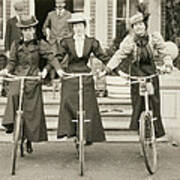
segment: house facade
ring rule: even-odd
[[[103,47],[107,47],[115,37],[118,37],[128,26],[128,20],[136,11],[136,5],[140,0],[66,0],[66,5],[68,10],[72,12],[84,12],[88,19],[87,27],[87,31],[90,36],[94,36],[101,42]],[[165,12],[164,10],[165,0],[144,0],[148,5],[149,10],[151,14],[150,18],[149,29],[151,31],[161,31],[164,35],[164,27]],[[41,28],[46,16],[49,11],[53,9],[54,4],[54,0],[23,0],[26,8],[25,10],[27,14],[36,15],[40,23],[40,28]],[[4,44],[4,37],[5,33],[6,21],[15,14],[13,7],[13,3],[19,0],[0,0],[0,47],[2,51]]]

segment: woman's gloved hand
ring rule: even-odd
[[[65,72],[61,69],[59,69],[58,68],[57,73],[59,77],[63,77],[64,73]]]
[[[2,69],[0,72],[0,75],[3,76],[9,75],[8,74],[8,69],[4,68],[6,69]]]
[[[39,73],[40,76],[44,79],[45,79],[48,73],[47,69],[43,69],[43,71]]]

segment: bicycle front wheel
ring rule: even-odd
[[[153,122],[153,118],[150,113],[148,113],[142,112],[140,119],[140,141],[142,148],[144,157],[145,165],[147,169],[150,174],[154,174],[156,172],[157,168],[157,153],[156,144],[155,131]]]
[[[18,144],[20,136],[21,120],[21,115],[18,115],[15,122],[14,137],[13,149],[12,156],[12,175],[15,175],[16,165],[17,154],[18,148]]]

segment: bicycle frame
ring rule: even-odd
[[[89,120],[84,120],[84,116],[83,103],[83,77],[86,76],[92,76],[92,73],[65,73],[64,71],[64,75],[68,77],[63,78],[66,79],[74,78],[78,77],[79,79],[79,165],[80,175],[83,176],[84,172],[84,122],[89,122]]]
[[[148,76],[138,77],[140,76],[128,76],[129,79],[134,80],[134,81],[129,82],[132,84],[139,83],[139,92],[140,96],[143,96],[145,101],[145,112],[143,112],[141,113],[140,122],[140,141],[142,148],[143,151],[145,164],[147,169],[150,174],[154,174],[157,168],[157,160],[156,141],[154,125],[154,120],[156,120],[156,118],[153,118],[153,115],[150,110],[149,105],[149,96],[150,94],[154,94],[154,89],[151,93],[151,91],[149,91],[147,84],[148,84],[147,80],[150,79],[150,80],[156,76],[157,76],[160,74],[158,73],[155,74]],[[148,129],[145,128],[148,126],[148,122],[150,125],[150,133],[148,136]]]
[[[15,123],[15,129],[13,134],[14,144],[13,152],[12,157],[13,161],[12,165],[12,169],[11,174],[14,175],[15,175],[16,164],[17,154],[18,145],[20,129],[22,130],[21,133],[21,137],[23,134],[23,128],[22,115],[23,111],[22,110],[22,106],[24,91],[24,86],[25,80],[39,80],[42,78],[39,76],[18,76],[10,74],[6,74],[7,78],[6,77],[2,77],[3,80],[12,82],[15,81],[20,81],[20,86],[19,101],[18,110],[16,111],[17,115]],[[21,151],[21,156],[23,156],[23,154]],[[22,152],[22,149],[21,150]]]

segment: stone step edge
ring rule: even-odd
[[[132,104],[130,99],[122,98],[109,98],[105,99],[106,98],[102,99],[99,99],[98,102],[99,105],[130,105]],[[60,103],[58,98],[58,100],[56,99],[48,98],[50,99],[44,98],[44,104],[47,105],[59,105]],[[6,105],[7,103],[7,98],[0,98],[0,105]]]
[[[105,135],[106,137],[106,141],[104,141],[108,143],[111,142],[115,142],[119,143],[126,142],[135,142],[140,143],[139,140],[139,136],[137,135]],[[73,142],[73,139],[68,139],[64,138],[60,139],[57,139],[56,135],[52,135],[48,134],[48,142],[44,142],[42,143],[55,142]],[[10,143],[14,142],[12,140],[12,136],[4,136],[0,135],[0,143]],[[168,142],[170,141],[168,137],[167,136],[157,139],[157,143]]]

